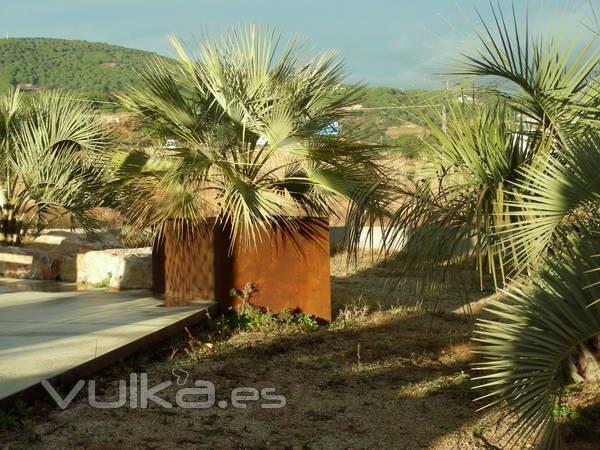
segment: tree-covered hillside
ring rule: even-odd
[[[75,40],[44,38],[10,38],[0,40],[0,92],[5,90],[11,85],[19,84],[36,88],[59,88],[89,93],[104,93],[121,91],[137,81],[136,70],[144,65],[147,58],[158,55],[153,53],[109,44]],[[367,88],[359,103],[366,107],[401,106],[414,102],[415,98],[423,95],[423,91],[408,91],[385,87]]]
[[[59,88],[76,91],[96,96],[122,90],[137,82],[136,69],[142,66],[148,57],[153,57],[153,53],[108,44],[74,40],[42,38],[9,38],[0,40],[0,92],[7,90],[10,85],[20,85],[29,88]]]
[[[0,93],[5,91],[11,86],[19,86],[26,91],[41,89],[63,89],[76,92],[88,98],[98,100],[114,100],[110,94],[120,93],[138,82],[137,72],[150,58],[159,56],[153,53],[109,44],[75,40],[44,38],[9,38],[0,40]],[[404,90],[386,87],[367,87],[363,92],[358,102],[362,105],[344,125],[351,125],[360,128],[368,134],[372,131],[378,142],[393,144],[401,134],[420,134],[422,129],[413,125],[422,125],[417,113],[423,111],[413,106],[432,103],[431,97],[436,94],[432,91]],[[120,110],[118,106],[101,105],[108,111]],[[407,107],[407,109],[370,109],[386,107]]]

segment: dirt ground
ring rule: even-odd
[[[216,386],[216,401],[227,401],[229,406],[204,409],[162,408],[152,404],[148,409],[94,409],[81,393],[67,409],[61,410],[46,401],[30,405],[20,405],[14,413],[19,420],[10,426],[4,417],[5,430],[0,436],[0,448],[126,448],[130,449],[207,448],[260,449],[264,448],[315,449],[419,449],[495,449],[502,445],[502,433],[511,426],[505,422],[497,427],[492,418],[477,412],[470,377],[472,319],[457,310],[466,301],[474,303],[473,314],[478,315],[483,295],[469,273],[456,273],[438,300],[438,310],[428,308],[431,299],[418,299],[405,289],[386,284],[386,267],[363,258],[354,269],[348,271],[343,254],[332,259],[333,304],[338,316],[332,324],[315,327],[313,323],[276,326],[260,324],[230,333],[224,323],[215,320],[192,332],[192,338],[184,338],[165,347],[130,359],[96,377],[99,400],[116,400],[118,379],[126,379],[131,372],[148,374],[150,384],[176,380],[175,375],[190,374],[185,387],[191,387],[193,380],[207,380]],[[246,410],[230,406],[231,391],[236,387],[273,388],[287,399],[283,409],[264,409],[262,401],[248,402]],[[586,420],[600,420],[600,408],[590,407],[600,392],[600,385],[574,391],[573,398],[576,403],[585,406]],[[588,442],[582,442],[580,434],[570,436],[572,450],[600,448],[600,442],[588,433]],[[179,386],[174,384],[159,394],[164,399],[174,404]]]

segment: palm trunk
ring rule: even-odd
[[[576,351],[569,361],[570,376],[574,382],[579,383],[600,382],[600,336],[597,336],[578,346]]]
[[[17,225],[12,213],[12,208],[10,204],[5,204],[2,208],[2,219],[1,223],[2,237],[2,245],[12,245],[16,243],[15,241],[16,231]]]
[[[20,228],[14,214],[14,206],[10,200],[11,194],[10,186],[11,186],[9,173],[3,184],[2,188],[0,190],[0,209],[1,213],[0,226],[0,231],[2,234],[2,245],[19,245]]]

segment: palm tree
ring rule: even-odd
[[[300,43],[294,39],[284,46],[280,44],[281,37],[267,28],[252,26],[227,33],[223,39],[203,42],[196,57],[190,56],[176,39],[171,40],[180,60],[173,64],[158,60],[152,61],[142,73],[143,87],[121,98],[123,104],[134,112],[156,144],[154,148],[120,153],[112,159],[118,175],[127,188],[127,207],[123,211],[134,230],[151,229],[158,237],[170,223],[180,230],[203,227],[209,218],[216,218],[215,223],[232,228],[232,241],[253,242],[259,230],[271,227],[295,227],[297,217],[340,215],[339,198],[375,208],[382,195],[375,189],[381,177],[381,170],[377,162],[379,148],[362,142],[350,129],[339,132],[335,124],[344,118],[355,101],[358,89],[345,84],[346,72],[334,52],[327,52],[309,60],[303,60]],[[356,208],[352,219],[359,221],[367,220],[364,208]],[[176,148],[164,149],[167,138],[176,141]]]
[[[600,329],[600,311],[593,275],[587,272],[595,266],[592,257],[599,247],[597,213],[600,202],[597,174],[600,158],[600,136],[598,129],[600,114],[600,80],[593,74],[600,64],[600,50],[595,39],[578,52],[568,52],[553,40],[548,42],[520,33],[516,26],[511,34],[501,13],[496,20],[498,39],[494,40],[486,27],[485,49],[476,57],[470,59],[465,73],[478,76],[494,76],[512,83],[516,91],[501,91],[513,109],[525,117],[535,139],[528,144],[544,143],[548,151],[538,152],[534,162],[521,169],[521,178],[514,182],[515,195],[507,203],[512,219],[506,227],[498,227],[494,234],[515,250],[511,262],[516,280],[507,290],[506,299],[490,307],[497,321],[480,321],[477,334],[484,360],[475,367],[485,374],[479,378],[491,404],[502,404],[507,412],[516,414],[520,420],[514,436],[516,440],[536,436],[541,437],[541,445],[548,448],[560,447],[561,443],[553,412],[566,372],[577,381],[591,381],[600,377],[597,358]]]
[[[423,153],[424,163],[416,180],[403,181],[396,186],[396,197],[389,203],[395,207],[384,232],[386,244],[390,250],[402,250],[403,256],[397,260],[394,275],[398,275],[405,270],[418,268],[426,277],[424,287],[435,289],[450,263],[476,260],[482,289],[484,285],[484,274],[491,273],[495,287],[504,284],[506,259],[511,253],[497,252],[498,242],[493,230],[511,223],[514,219],[507,204],[514,194],[516,182],[522,177],[521,170],[534,162],[538,153],[548,153],[547,142],[536,142],[533,135],[525,136],[523,120],[501,99],[492,106],[481,100],[466,104],[448,96],[444,122],[423,117],[431,136]],[[491,93],[481,92],[481,98],[489,98]]]
[[[556,117],[557,132],[552,141],[552,150],[541,162],[524,169],[522,178],[514,187],[522,193],[507,204],[515,218],[507,228],[497,231],[500,239],[517,249],[513,259],[516,265],[515,280],[505,289],[505,299],[491,303],[489,310],[496,319],[479,321],[475,339],[481,343],[479,350],[483,358],[474,368],[482,373],[478,388],[487,391],[482,397],[492,405],[502,405],[508,414],[516,414],[520,420],[513,436],[514,441],[538,436],[543,448],[560,448],[562,443],[554,415],[554,407],[559,400],[562,387],[571,382],[594,382],[600,380],[600,309],[596,258],[600,243],[598,212],[600,205],[600,186],[597,175],[600,165],[600,134],[596,125],[598,106],[590,107],[579,103],[569,105],[577,110],[584,107],[584,112],[574,115],[579,124],[569,121],[563,126]],[[597,89],[598,80],[589,79],[590,89]]]
[[[94,209],[104,204],[108,194],[104,189],[107,173],[96,165],[97,157],[109,148],[112,138],[111,132],[99,122],[93,110],[85,104],[60,92],[37,94],[25,99],[18,89],[12,89],[0,98],[0,224],[3,245],[20,245],[26,237],[34,237],[61,217],[69,216],[73,224],[78,224],[90,232],[96,231],[98,223]]]
[[[466,260],[475,255],[480,260],[479,271],[491,273],[504,296],[489,307],[493,320],[478,320],[476,338],[481,359],[474,367],[483,374],[477,379],[486,408],[493,406],[518,419],[509,440],[513,444],[535,437],[543,448],[559,448],[562,444],[553,412],[562,387],[568,380],[587,381],[599,378],[598,364],[600,324],[600,304],[594,257],[600,247],[597,213],[600,207],[600,121],[600,79],[595,71],[600,65],[600,50],[595,39],[581,49],[566,50],[557,40],[544,40],[518,28],[515,13],[509,22],[501,12],[494,10],[494,27],[484,26],[479,36],[481,49],[473,55],[467,55],[457,75],[468,76],[470,82],[491,80],[485,100],[470,106],[456,105],[451,109],[447,131],[431,127],[437,141],[427,153],[438,173],[423,180],[394,214],[392,225],[409,228],[419,242],[428,242],[424,254],[435,261]],[[396,228],[389,228],[387,242],[402,242]]]

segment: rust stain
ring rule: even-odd
[[[304,218],[295,220],[294,226],[286,229],[275,227],[260,232],[254,245],[248,245],[240,241],[231,247],[228,228],[214,227],[207,231],[190,233],[185,240],[172,232],[167,231],[162,242],[156,245],[153,252],[155,292],[165,295],[167,305],[175,306],[197,299],[217,300],[223,310],[240,303],[241,299],[231,296],[232,288],[240,291],[250,282],[257,290],[252,294],[251,303],[277,313],[287,308],[300,310],[306,314],[331,321],[330,263],[329,256],[329,235],[328,220],[320,218]]]

